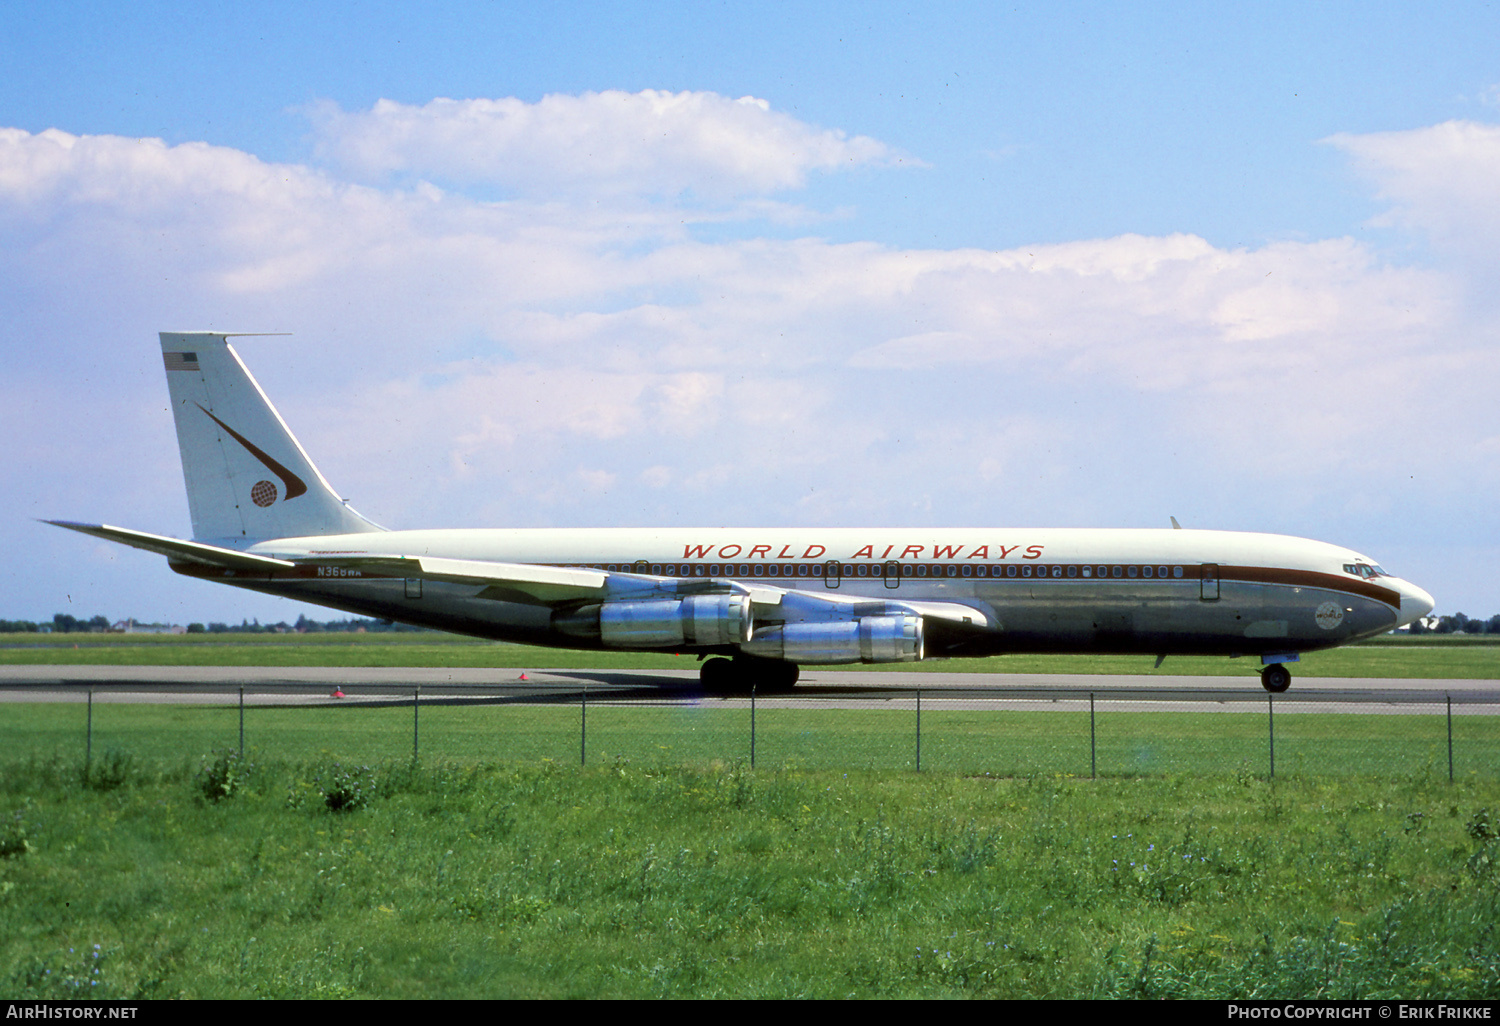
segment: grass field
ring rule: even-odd
[[[740,764],[645,766],[623,760],[588,770],[540,764],[389,761],[368,767],[267,758],[251,769],[136,757],[97,769],[86,785],[77,761],[5,757],[0,767],[0,992],[4,998],[477,997],[940,997],[1481,998],[1500,997],[1500,783],[1354,777],[1265,781],[1241,774],[1088,780],[1044,774],[1002,779],[940,774],[748,770]]]
[[[433,632],[364,634],[216,634],[210,635],[0,634],[0,664],[204,665],[208,666],[341,666],[695,669],[695,657],[621,652],[591,652],[505,644]],[[1294,671],[1298,677],[1366,677],[1500,679],[1500,637],[1482,636],[1424,635],[1412,638],[1391,636],[1359,645],[1305,655]],[[1044,673],[1249,676],[1259,671],[1259,660],[1215,657],[1169,657],[1160,669],[1153,669],[1154,656],[1009,655],[982,659],[939,660],[859,668],[909,673],[939,672]]]
[[[1196,714],[1101,702],[1090,733],[1089,713],[923,708],[920,774],[912,708],[757,707],[753,769],[748,707],[589,703],[579,704],[426,703],[417,712],[421,760],[413,760],[413,704],[246,708],[246,760],[237,760],[237,707],[117,703],[100,696],[92,707],[92,759],[84,760],[84,704],[0,704],[0,998],[483,997],[899,997],[1500,998],[1500,716],[1454,716],[1455,782],[1449,783],[1445,715],[1276,714],[1274,780],[1265,710]],[[559,653],[431,635],[223,636],[183,639],[52,636],[43,648],[17,648],[0,638],[3,660],[208,665],[547,666],[518,656],[555,656],[563,666],[686,666],[671,657]],[[1363,646],[1310,657],[1327,675],[1500,678],[1497,647],[1460,642]],[[1004,659],[963,661],[1013,672],[1148,672],[1151,660]],[[1231,660],[1178,660],[1234,670]]]
[[[753,750],[749,708],[718,705],[567,703],[536,705],[481,700],[471,703],[433,702],[414,712],[411,701],[381,706],[246,707],[245,748],[260,758],[354,762],[408,759],[414,755],[469,764],[500,760],[521,764],[606,765],[622,760],[640,765],[669,766],[744,761],[762,769],[908,771],[919,768],[932,773],[1003,777],[1048,774],[1119,776],[1238,773],[1264,777],[1272,774],[1271,736],[1264,706],[1210,713],[1151,711],[1146,704],[1100,703],[1091,723],[1088,711],[1018,711],[999,703],[991,710],[924,708],[919,729],[912,707],[832,708],[761,704],[755,712]],[[90,715],[82,703],[7,703],[0,706],[0,753],[26,759],[83,758],[88,744],[96,761],[120,752],[157,762],[239,746],[237,707],[95,702]],[[1371,775],[1398,778],[1448,776],[1448,721],[1440,704],[1426,714],[1384,715],[1305,713],[1275,716],[1274,772],[1281,776]],[[1500,776],[1500,716],[1459,715],[1452,719],[1455,776]]]

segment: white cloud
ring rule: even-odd
[[[672,196],[687,192],[714,198],[764,194],[801,187],[810,172],[828,172],[900,159],[889,146],[868,137],[816,128],[749,96],[734,100],[711,92],[644,91],[632,94],[619,91],[547,96],[533,104],[515,98],[458,100],[439,98],[419,107],[381,99],[369,111],[347,112],[327,101],[309,108],[321,155],[363,176],[380,177],[394,171],[465,184],[486,183],[532,195],[590,193]]]
[[[1491,263],[1494,259],[1494,240],[1500,232],[1500,126],[1466,121],[1451,121],[1419,129],[1363,134],[1337,134],[1326,140],[1354,157],[1359,168],[1376,183],[1381,197],[1393,205],[1381,222],[1414,229],[1428,236],[1440,248]]]

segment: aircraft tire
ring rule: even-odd
[[[700,682],[705,690],[720,693],[740,690],[740,675],[733,661],[723,657],[715,657],[707,660],[700,666]]]
[[[795,663],[779,660],[756,658],[735,659],[736,667],[740,674],[743,690],[748,692],[752,685],[761,693],[789,692],[796,684],[800,674],[800,667]]]
[[[1268,692],[1278,694],[1286,691],[1290,686],[1292,675],[1286,668],[1284,664],[1277,663],[1266,666],[1261,672],[1261,681],[1263,686]]]

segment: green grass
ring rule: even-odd
[[[750,710],[743,705],[615,705],[591,701],[585,714],[577,702],[539,705],[481,701],[423,703],[414,725],[412,703],[245,708],[245,742],[259,757],[294,761],[315,758],[352,762],[408,759],[416,748],[423,757],[472,763],[503,761],[606,765],[618,760],[665,766],[751,760]],[[1092,744],[1088,711],[947,710],[925,702],[921,723],[921,768],[930,772],[999,777],[1052,774],[1089,776],[1242,773],[1268,775],[1272,754],[1264,704],[1254,703],[1243,712],[1202,713],[1150,711],[1147,705],[1099,703]],[[1283,712],[1275,717],[1275,770],[1278,775],[1364,775],[1403,778],[1448,776],[1447,718],[1433,705],[1431,714],[1365,715]],[[825,709],[760,703],[755,716],[754,757],[757,768],[837,770],[910,770],[918,768],[917,723],[911,704],[895,707]],[[239,711],[233,706],[161,705],[95,700],[92,715],[92,751],[97,758],[114,749],[159,762],[239,745]],[[0,751],[15,759],[83,758],[88,744],[88,714],[83,703],[7,703],[0,706]],[[1459,715],[1453,718],[1455,774],[1500,775],[1500,717]]]
[[[200,635],[0,634],[0,664],[186,665],[223,666],[486,667],[695,670],[698,661],[692,656],[555,649],[491,642],[434,632],[369,634],[229,634]],[[1500,679],[1500,636],[1423,636],[1412,638],[1390,637],[1334,650],[1306,654],[1295,668],[1296,676]],[[1249,676],[1259,670],[1258,660],[1215,657],[1170,657],[1156,670],[1152,656],[1008,655],[981,659],[928,660],[921,663],[858,667],[904,673],[953,672]]]
[[[481,997],[922,997],[1475,998],[1500,997],[1500,784],[1492,779],[1305,778],[1270,782],[1248,775],[1118,777],[1093,781],[1047,774],[999,779],[948,774],[749,770],[737,763],[662,766],[621,759],[588,770],[545,764],[393,760],[343,774],[366,787],[355,811],[331,812],[323,795],[334,790],[331,760],[262,758],[228,799],[208,801],[196,751],[165,760],[118,753],[85,787],[77,759],[6,755],[0,763],[0,996],[7,998]]]

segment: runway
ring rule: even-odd
[[[582,699],[603,704],[748,703],[748,697],[704,695],[694,671],[489,668],[232,667],[29,665],[0,667],[0,702],[72,702],[88,700],[111,702],[216,704],[244,701],[248,705],[384,704],[419,701],[575,702]],[[1254,676],[1078,675],[876,671],[807,668],[793,693],[757,697],[762,704],[854,708],[911,708],[920,699],[924,707],[1074,710],[1094,704],[1149,704],[1153,710],[1264,711],[1269,697]],[[1288,692],[1273,697],[1279,711],[1430,714],[1451,705],[1454,715],[1500,715],[1500,680],[1352,678],[1297,678]]]

